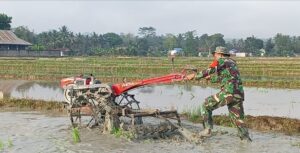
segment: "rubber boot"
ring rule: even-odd
[[[248,142],[252,142],[252,140],[249,135],[249,133],[247,129],[248,128],[238,127],[238,133],[241,140],[247,140]]]

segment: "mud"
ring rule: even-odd
[[[142,108],[152,108],[167,109],[174,108],[181,112],[191,111],[202,104],[207,96],[217,93],[218,89],[214,88],[190,85],[158,85],[156,86],[149,86],[130,91],[131,94],[136,94],[135,98],[139,101]],[[259,116],[265,115],[270,116],[284,117],[300,119],[300,111],[297,110],[300,106],[300,89],[279,89],[257,88],[245,88],[245,92],[246,94],[244,103],[245,113],[246,115]],[[42,81],[38,82],[34,81],[6,80],[0,80],[0,92],[3,91],[4,97],[17,98],[36,99],[48,101],[63,101],[63,91],[59,86],[59,82],[48,82]],[[229,112],[225,106],[213,112],[216,115],[226,114]],[[277,98],[279,94],[281,98]]]
[[[203,143],[199,144],[196,144],[188,142],[175,135],[171,138],[169,137],[156,139],[148,138],[131,141],[123,137],[117,138],[113,135],[109,134],[103,134],[96,128],[92,129],[84,128],[80,128],[81,143],[73,143],[72,138],[70,125],[67,117],[51,117],[47,115],[36,112],[0,112],[0,130],[0,138],[4,145],[1,152],[16,152],[25,153],[29,152],[34,153],[41,152],[45,153],[52,152],[67,152],[71,153],[76,152],[108,152],[118,152],[122,153],[131,152],[173,152],[177,153],[188,152],[226,152],[230,153],[237,152],[274,152],[283,153],[287,152],[292,153],[298,153],[300,149],[298,145],[300,141],[300,136],[288,136],[276,133],[267,133],[257,132],[250,130],[253,141],[252,143],[241,141],[236,135],[236,129],[221,127],[215,127],[212,137],[205,139]],[[182,125],[191,131],[198,132],[202,129],[200,124],[195,124],[185,121]],[[144,124],[150,124],[154,119],[150,119]],[[13,145],[9,147],[7,143],[9,139]]]
[[[264,116],[247,116],[247,126],[251,129],[250,132],[253,142],[251,143],[239,140],[236,129],[228,127],[216,127],[213,132],[213,137],[202,140],[196,143],[188,141],[177,131],[173,129],[164,133],[169,133],[163,136],[159,131],[166,131],[163,129],[171,129],[163,121],[151,118],[144,119],[144,125],[139,128],[134,129],[136,133],[140,132],[140,136],[134,137],[122,136],[118,137],[114,134],[103,134],[99,128],[90,129],[84,128],[79,128],[81,140],[81,143],[74,143],[72,139],[72,132],[69,119],[65,114],[62,102],[24,99],[6,99],[0,100],[0,105],[1,109],[0,114],[0,152],[86,152],[187,152],[293,152],[300,152],[299,120],[280,117]],[[200,94],[208,95],[208,92],[213,93],[216,89],[196,88],[194,87],[185,89],[180,86],[158,86],[161,88],[152,87],[139,89],[133,92],[142,99],[143,108],[157,106],[162,109],[174,106],[178,106],[179,102],[185,102],[192,101],[189,105],[194,105],[195,100],[199,100],[197,93],[200,91],[206,92]],[[276,115],[282,115],[286,113],[285,108],[290,109],[289,113],[298,118],[298,94],[292,94],[291,98],[292,102],[284,105],[275,102],[271,103],[266,102],[259,105],[255,103],[249,106],[256,106],[256,113],[274,115],[269,108],[276,107]],[[194,124],[185,120],[183,123],[183,127],[194,133],[198,133],[203,127],[199,124]],[[225,116],[215,116],[215,124],[224,125],[230,126],[229,118]],[[10,89],[16,88],[24,92],[31,90],[32,84],[27,82]],[[252,97],[266,96],[270,91],[269,90],[259,89],[259,94]],[[37,86],[44,86],[49,91],[58,89],[54,86],[42,83]],[[155,102],[151,96],[159,99],[162,103]],[[42,112],[19,112],[24,110],[28,111],[37,110]],[[165,103],[173,99],[175,103]],[[271,97],[280,91],[272,92]],[[200,121],[198,116],[195,121]],[[166,90],[175,88],[175,90]],[[250,92],[249,95],[254,94]],[[283,132],[282,134],[277,132]]]
[[[265,116],[255,116],[247,115],[245,121],[248,128],[255,130],[264,132],[268,131],[279,132],[289,135],[300,135],[300,119],[294,119],[281,117]],[[54,102],[56,101],[48,102],[39,100],[21,99],[0,99],[0,105],[1,111],[38,111],[48,115],[49,116],[66,116],[67,114],[66,110],[62,102]],[[228,127],[232,127],[229,116],[224,115],[214,115],[213,120],[214,118],[214,124]],[[199,116],[192,117],[186,114],[181,114],[181,119],[188,120],[194,123],[201,123],[203,119]],[[155,122],[158,124],[160,123]]]

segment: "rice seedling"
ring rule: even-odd
[[[7,144],[9,148],[13,147],[13,143],[11,139],[9,138],[7,143],[9,144]]]
[[[0,138],[0,150],[1,152],[4,148],[4,144]]]
[[[77,127],[75,129],[73,126],[72,131],[72,135],[73,141],[74,143],[78,143],[82,140],[80,140],[80,135],[79,131]]]
[[[202,121],[201,114],[201,106],[197,106],[199,107],[194,107],[184,110],[182,114],[186,115],[188,120],[195,123],[196,122],[200,122],[201,119]]]
[[[296,142],[296,143],[291,144],[292,146],[299,147],[300,149],[300,142]]]
[[[120,128],[113,127],[111,133],[112,134],[116,137],[118,138],[121,137],[122,133],[122,129]]]
[[[126,131],[122,128],[118,128],[114,127],[111,132],[111,134],[112,134],[117,138],[118,138],[122,137],[128,139],[126,140],[131,140],[136,137],[135,136],[134,132],[128,131]]]

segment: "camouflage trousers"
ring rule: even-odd
[[[244,118],[243,99],[232,96],[232,94],[227,94],[221,91],[222,92],[220,92],[205,99],[205,101],[201,107],[201,114],[203,118],[203,124],[204,128],[208,128],[212,129],[213,127],[212,111],[216,109],[225,105],[227,105],[229,111],[229,115],[232,123],[238,129],[238,133],[241,139],[245,137],[249,137],[247,128],[245,127]]]

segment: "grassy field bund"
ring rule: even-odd
[[[88,74],[93,73],[96,77],[104,82],[119,82],[125,77],[127,81],[159,76],[171,73],[173,72],[173,66],[170,60],[166,57],[86,57],[77,57],[55,58],[6,58],[2,57],[0,60],[0,78],[5,79],[43,80],[58,81],[62,78],[71,76],[75,76],[79,74]],[[248,57],[246,58],[233,58],[237,61],[240,71],[245,86],[287,88],[300,88],[300,57],[290,58],[264,58]],[[189,57],[179,57],[175,59],[174,72],[179,72],[188,65],[195,66],[201,70],[208,67],[212,60],[212,58]],[[199,81],[194,81],[192,84],[206,85],[208,81],[204,80]]]

